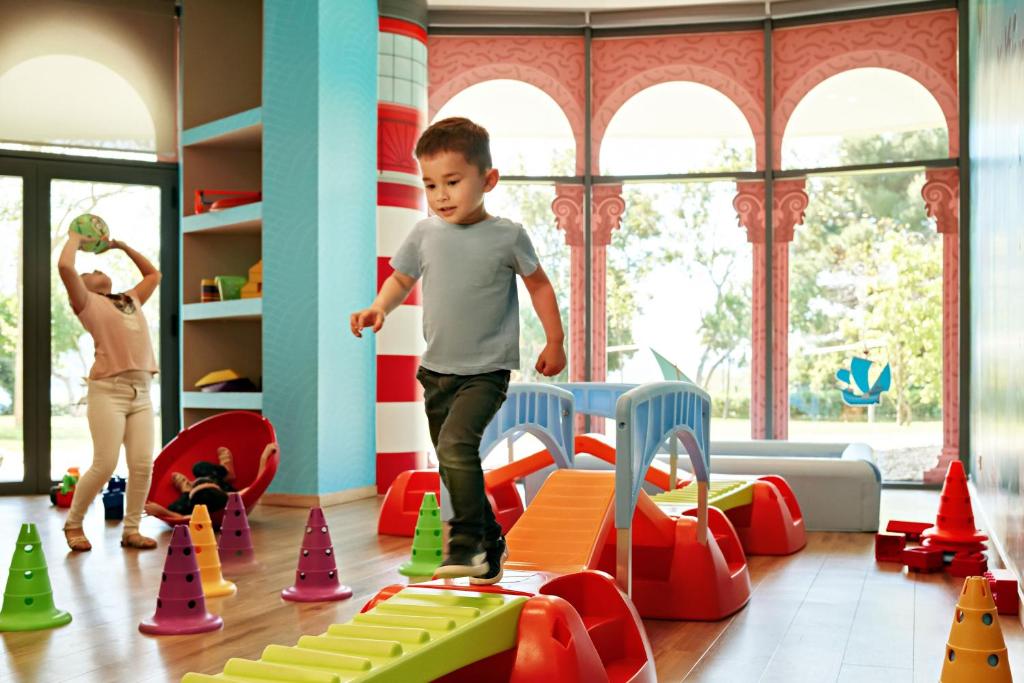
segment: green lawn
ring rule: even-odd
[[[87,421],[85,416],[56,416],[51,419],[51,475],[57,480],[69,467],[76,466],[84,471],[92,461],[92,444]],[[3,460],[0,464],[0,481],[21,481],[23,477],[23,447],[21,430],[15,426],[13,416],[0,416],[0,456]],[[155,418],[155,448],[154,457],[159,452],[160,418],[158,414]],[[115,473],[125,477],[127,472],[122,453]]]

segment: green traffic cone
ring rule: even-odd
[[[428,579],[433,577],[435,570],[439,567],[442,560],[443,543],[442,538],[442,526],[439,509],[434,492],[426,492],[423,497],[415,530],[410,561],[400,566],[399,571],[402,575],[412,578],[419,578]]]
[[[11,564],[0,614],[0,632],[41,630],[65,625],[73,619],[68,612],[57,609],[54,605],[47,568],[39,534],[34,524],[27,523],[22,525]]]

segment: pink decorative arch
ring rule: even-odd
[[[428,38],[429,102],[429,115],[431,119],[449,99],[466,88],[485,81],[499,79],[513,79],[533,85],[548,94],[560,107],[568,119],[576,143],[576,174],[583,173],[584,91],[584,50],[582,38],[538,36],[499,36],[479,37],[442,36]]]
[[[898,71],[916,80],[934,96],[945,116],[949,135],[949,155],[957,157],[959,137],[957,67],[957,13],[954,9],[873,19],[838,22],[778,30],[773,35],[774,74],[773,151],[778,166],[786,126],[796,107],[808,92],[827,78],[854,68],[875,67]]]
[[[748,122],[755,141],[757,168],[764,169],[764,93],[763,34],[758,31],[668,35],[637,38],[612,38],[595,40],[592,47],[593,109],[593,167],[598,170],[600,146],[609,122],[621,106],[635,94],[656,84],[672,81],[690,81],[704,84],[721,92],[737,105]]]

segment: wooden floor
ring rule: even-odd
[[[333,604],[300,605],[282,602],[277,593],[292,582],[306,512],[297,509],[261,507],[252,516],[253,533],[263,570],[237,577],[238,595],[207,601],[210,609],[222,615],[227,627],[211,634],[156,638],[140,635],[136,625],[154,611],[164,552],[123,551],[118,546],[119,528],[105,525],[99,505],[91,511],[85,527],[95,545],[92,553],[68,555],[60,532],[64,514],[51,508],[44,497],[0,497],[0,566],[5,577],[21,521],[34,521],[41,531],[56,603],[73,614],[72,624],[52,631],[3,635],[0,681],[137,683],[178,680],[186,671],[219,672],[228,657],[257,658],[267,643],[293,644],[300,635],[321,633],[332,623],[347,620],[383,585],[400,581],[395,567],[407,559],[408,540],[375,535],[377,498],[326,510],[342,577],[356,591],[353,599]],[[661,681],[738,681],[931,683],[937,680],[960,581],[942,575],[914,576],[874,564],[871,534],[814,533],[806,549],[790,558],[750,558],[754,591],[750,604],[733,618],[717,623],[646,622]],[[885,491],[882,514],[900,518],[929,519],[937,505],[937,492]],[[1015,618],[1001,618],[1013,670],[1019,680],[1024,676],[1024,633]],[[170,532],[154,520],[144,520],[143,531],[158,534],[163,548]]]

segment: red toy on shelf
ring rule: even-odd
[[[218,190],[196,189],[194,200],[194,213],[199,214],[211,211],[217,211],[262,201],[262,192],[256,191]],[[213,201],[212,197],[221,197]]]
[[[273,479],[280,461],[280,455],[277,451],[275,430],[268,419],[256,413],[245,411],[228,411],[211,416],[184,429],[163,449],[154,462],[152,480],[147,499],[166,508],[182,495],[172,483],[171,476],[174,472],[190,473],[195,462],[215,459],[218,447],[226,447],[233,453],[235,474],[234,485],[241,497],[246,511],[250,513]],[[171,514],[157,516],[170,525],[188,523],[188,517]],[[259,473],[259,464],[265,450],[273,444],[274,449],[268,456],[263,472]],[[211,514],[214,525],[219,527],[223,511]]]

